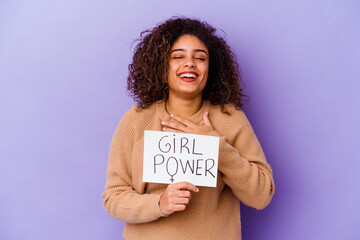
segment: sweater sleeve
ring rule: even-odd
[[[228,132],[232,137],[232,143],[230,144],[226,136],[222,136],[219,132],[215,130],[211,132],[211,135],[218,136],[220,137],[219,156],[219,170],[223,175],[223,180],[232,190],[242,203],[257,209],[264,209],[270,202],[275,190],[271,167],[269,165],[266,161],[263,151],[251,126],[243,111],[236,110],[222,132]]]
[[[107,180],[104,193],[102,195],[104,199],[103,203],[105,208],[110,215],[118,219],[128,223],[143,223],[152,221],[164,216],[161,211],[158,203],[161,194],[140,194],[133,188],[132,183],[131,166],[134,141],[134,132],[132,129],[133,125],[128,113],[125,114],[115,132],[112,140],[109,154],[107,174]]]

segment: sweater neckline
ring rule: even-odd
[[[185,118],[195,123],[200,123],[203,119],[203,115],[205,111],[208,111],[209,113],[210,108],[210,104],[208,101],[204,100],[203,99],[202,105],[198,112],[191,116]],[[165,100],[161,100],[156,102],[156,112],[160,119],[168,121],[170,119],[171,119],[170,115],[166,110]]]

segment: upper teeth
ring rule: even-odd
[[[185,74],[181,74],[180,77],[191,78],[196,78],[196,75],[195,74],[187,73],[183,73]]]

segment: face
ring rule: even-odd
[[[204,43],[196,37],[192,35],[183,35],[174,43],[170,51],[169,62],[168,80],[169,90],[169,98],[175,95],[179,97],[192,98],[201,97],[208,78],[209,58],[209,53]]]

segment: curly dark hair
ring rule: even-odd
[[[230,103],[234,105],[239,110],[242,106],[243,98],[248,96],[243,94],[243,83],[239,71],[239,67],[235,56],[223,38],[215,35],[217,30],[205,22],[194,19],[173,17],[152,29],[146,30],[140,34],[133,58],[133,62],[128,66],[129,74],[127,81],[129,90],[133,98],[139,107],[144,108],[159,100],[167,100],[169,91],[169,87],[167,83],[167,78],[169,66],[168,59],[172,45],[181,36],[187,34],[193,35],[203,42],[209,51],[209,77],[206,85],[203,91],[203,99],[215,105],[220,105],[224,112],[224,105]]]

